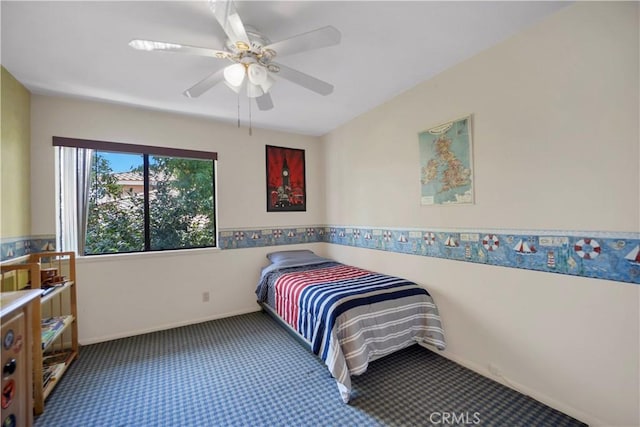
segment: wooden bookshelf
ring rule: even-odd
[[[63,276],[64,280],[55,286],[53,291],[47,293],[41,297],[41,308],[40,331],[37,341],[40,351],[34,352],[34,410],[37,415],[44,411],[44,402],[72,362],[78,357],[77,310],[75,252],[41,252],[30,255],[29,262],[39,265],[40,269],[56,269],[58,276]],[[52,365],[46,362],[54,355],[63,355],[63,357],[58,357],[51,372]],[[54,323],[56,326],[53,331],[48,327],[51,323],[49,319],[55,319]],[[45,372],[50,373],[45,381]]]
[[[36,415],[44,412],[44,402],[71,364],[78,356],[77,308],[75,252],[42,252],[31,254],[20,264],[1,265],[2,283],[2,291],[16,291],[30,288],[41,292],[38,312],[34,314],[32,327],[33,343],[33,409]],[[46,291],[41,288],[42,271],[48,272],[55,270],[59,280],[53,283],[52,289]]]

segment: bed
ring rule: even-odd
[[[305,343],[311,351],[322,359],[335,379],[342,399],[345,403],[349,401],[351,394],[351,376],[364,373],[370,362],[416,343],[424,343],[441,350],[445,348],[445,337],[437,307],[426,289],[402,278],[384,275],[344,264],[318,256],[310,250],[272,252],[266,256],[271,263],[262,270],[256,292],[258,303],[270,314],[283,323]]]

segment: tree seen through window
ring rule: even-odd
[[[96,150],[93,157],[85,251],[85,255],[207,247],[215,246],[214,186],[214,161],[209,159],[195,159],[144,154],[114,153]]]

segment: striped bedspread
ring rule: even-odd
[[[336,380],[343,400],[348,403],[351,390],[351,375],[357,375],[366,371],[369,362],[420,341],[444,350],[445,344],[444,334],[437,308],[426,290],[406,280],[333,262],[323,264],[275,270],[265,275],[258,288],[258,295],[262,294],[262,301],[268,301],[280,317],[309,342],[313,352],[322,358]]]

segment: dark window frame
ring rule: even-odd
[[[216,248],[218,244],[216,189],[216,183],[217,153],[205,151],[172,148],[103,141],[72,138],[54,136],[52,145],[56,146],[87,149],[104,152],[136,154],[143,156],[144,164],[144,171],[143,175],[144,183],[144,251],[128,251],[97,254],[82,254],[86,256],[134,253],[163,252],[163,251],[211,248]],[[149,205],[149,156],[171,157],[198,160],[211,160],[213,164],[212,184],[213,206],[213,245],[207,246],[155,249],[151,249]]]

